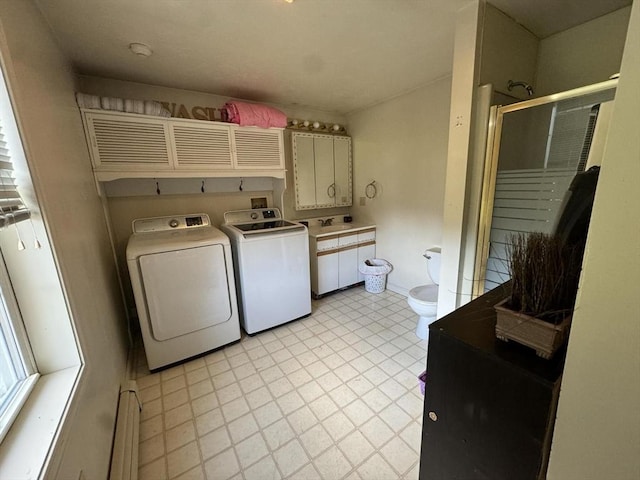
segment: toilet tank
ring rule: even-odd
[[[425,256],[427,259],[427,270],[430,277],[433,282],[438,286],[440,281],[441,257],[441,247],[433,247],[425,251]]]

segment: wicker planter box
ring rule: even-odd
[[[496,313],[496,337],[504,341],[512,340],[536,350],[536,355],[549,360],[553,355],[564,343],[568,337],[572,316],[569,315],[556,325],[522,313],[513,311],[503,305],[510,300],[507,298],[494,306]]]

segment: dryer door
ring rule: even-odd
[[[163,341],[228,321],[231,317],[232,312],[226,267],[224,247],[220,245],[207,246],[140,256],[139,262],[153,337],[158,341]]]

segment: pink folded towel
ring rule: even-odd
[[[264,105],[232,101],[226,103],[224,106],[228,113],[228,120],[233,123],[236,123],[242,126],[256,126],[264,128],[275,127],[287,127],[287,118],[284,113],[274,108]]]

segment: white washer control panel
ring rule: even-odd
[[[259,209],[227,211],[224,215],[224,221],[229,224],[246,223],[250,223],[255,221],[272,220],[278,220],[282,218],[280,211],[276,208],[261,208]]]

